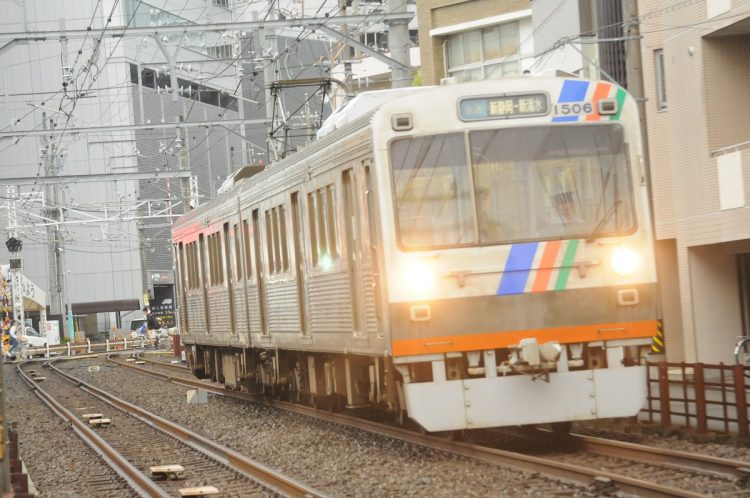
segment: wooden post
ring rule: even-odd
[[[697,423],[697,433],[707,433],[707,412],[705,386],[703,364],[701,363],[697,363],[693,365],[694,373],[695,401]]]
[[[666,362],[658,362],[659,380],[660,411],[661,427],[669,427],[671,424],[671,413],[668,371]]]
[[[746,398],[744,369],[744,365],[733,365],[733,371],[734,375],[735,405],[737,414],[738,434],[741,438],[748,438],[749,433],[748,428],[747,402]]]

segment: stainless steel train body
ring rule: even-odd
[[[337,117],[340,127],[294,155],[275,164],[177,221],[173,235],[179,277],[180,325],[191,368],[198,375],[241,389],[260,389],[338,408],[378,408],[411,418],[430,431],[567,421],[637,414],[645,398],[645,357],[657,325],[653,245],[635,102],[621,88],[606,82],[569,79],[519,78],[421,89],[399,97],[383,96],[373,110],[354,109]]]

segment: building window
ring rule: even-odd
[[[463,32],[450,36],[447,41],[447,61],[448,75],[462,81],[473,81],[487,79],[498,79],[503,77],[516,76],[520,73],[520,48],[519,25],[516,21],[476,30]]]
[[[667,98],[665,82],[665,77],[664,58],[663,49],[658,49],[654,51],[654,57],[656,84],[656,93],[657,111],[665,110],[667,106]]]
[[[233,48],[231,44],[222,44],[224,45],[210,46],[206,47],[207,54],[211,57],[218,59],[233,59]]]

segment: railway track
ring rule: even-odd
[[[148,360],[145,365],[135,365],[110,358],[117,363],[172,382],[195,388],[200,388],[227,396],[264,403],[272,406],[432,448],[477,459],[482,461],[539,473],[582,485],[593,486],[603,492],[617,490],[642,496],[670,496],[693,497],[716,493],[731,495],[750,493],[746,488],[750,470],[747,462],[584,436],[573,435],[565,439],[565,446],[573,446],[578,451],[576,455],[556,455],[546,458],[519,452],[512,452],[479,444],[451,441],[345,415],[319,411],[313,408],[224,389],[220,386],[195,379],[183,366]],[[629,468],[640,466],[648,470],[649,478],[645,479],[628,476]],[[602,470],[602,465],[618,471]],[[553,437],[548,434],[539,437]]]
[[[43,369],[38,369],[39,363],[24,364],[17,367],[18,374],[53,411],[70,422],[76,432],[105,459],[128,484],[140,495],[157,497],[185,495],[187,489],[197,492],[210,493],[214,487],[224,496],[261,496],[322,497],[324,494],[187,429],[155,415],[80,380],[50,362],[46,362]],[[102,479],[100,492],[106,493],[109,481]],[[66,364],[68,371],[77,368],[71,362]],[[176,465],[180,467],[157,468]]]

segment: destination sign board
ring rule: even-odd
[[[459,115],[461,119],[466,121],[496,119],[504,119],[546,115],[549,111],[549,105],[547,95],[539,92],[532,94],[520,94],[478,97],[467,98],[460,101],[459,106]]]

